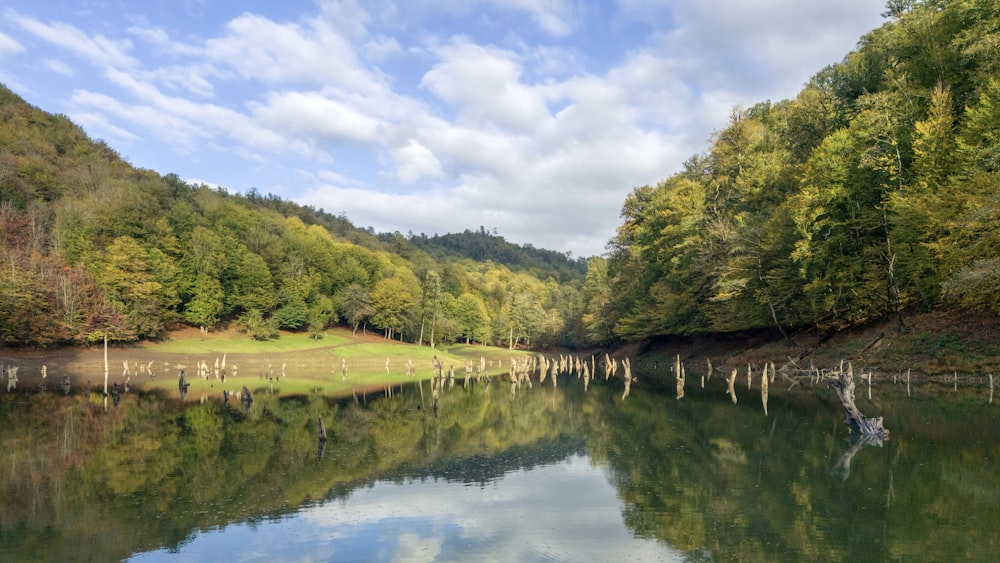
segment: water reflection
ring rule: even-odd
[[[376,561],[546,561],[681,560],[684,555],[652,540],[636,540],[623,524],[620,514],[621,504],[602,469],[593,465],[585,455],[573,454],[559,462],[511,471],[484,484],[460,484],[445,478],[407,479],[397,483],[382,481],[352,491],[343,497],[309,506],[289,517],[202,534],[183,546],[182,554],[191,560],[215,559],[222,544],[228,556],[242,561],[285,560]],[[176,553],[163,550],[134,557],[132,561],[176,560]]]
[[[687,387],[683,400],[676,400],[677,380],[662,374],[639,372],[623,402],[624,381],[566,377],[556,388],[557,371],[549,370],[551,379],[513,387],[517,374],[461,384],[412,385],[339,403],[318,396],[282,397],[259,393],[247,411],[239,401],[184,405],[162,396],[125,394],[119,407],[106,413],[83,397],[43,393],[2,397],[0,440],[5,477],[0,483],[0,560],[77,560],[81,553],[98,560],[332,559],[495,560],[739,559],[757,561],[790,560],[985,559],[998,551],[1000,489],[991,460],[997,459],[995,407],[951,393],[910,399],[902,386],[886,386],[867,407],[893,421],[893,439],[877,448],[849,441],[839,401],[824,386],[788,388],[773,380],[760,401],[731,402],[732,379],[709,381],[706,389]],[[318,440],[322,420],[328,440]]]

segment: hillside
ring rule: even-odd
[[[478,262],[460,254],[429,252],[398,234],[380,235],[354,226],[348,219],[250,190],[246,195],[187,184],[175,175],[134,168],[104,142],[91,140],[67,118],[33,107],[4,86],[0,91],[0,345],[53,345],[82,343],[108,338],[119,342],[159,338],[178,323],[208,331],[232,323],[257,340],[275,337],[279,329],[317,333],[334,324],[374,328],[387,337],[422,344],[462,341],[516,345],[566,345],[579,336],[573,320],[583,275],[576,264],[573,276],[560,273],[569,263],[551,263],[551,252],[504,243],[507,254]]]

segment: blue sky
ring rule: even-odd
[[[0,80],[36,107],[68,116],[95,138],[103,139],[136,166],[241,193],[251,188],[348,217],[356,226],[432,235],[486,227],[515,242],[586,256],[601,254],[614,233],[625,196],[636,186],[655,183],[675,173],[686,159],[707,149],[712,132],[725,125],[732,107],[791,98],[816,71],[843,58],[864,33],[882,24],[883,0],[366,0],[269,1],[151,0],[8,0],[0,10]]]

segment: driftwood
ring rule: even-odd
[[[883,427],[883,417],[877,417],[869,418],[862,414],[855,404],[854,391],[855,387],[852,370],[849,366],[847,371],[841,370],[835,378],[830,380],[829,384],[837,393],[845,410],[846,418],[845,422],[849,428],[862,436],[869,436],[879,440],[888,439],[889,431]]]

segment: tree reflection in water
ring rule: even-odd
[[[470,484],[488,492],[510,475],[552,479],[546,486],[557,487],[563,460],[576,459],[605,476],[620,504],[610,511],[638,541],[653,540],[667,553],[692,558],[760,560],[985,559],[1000,550],[996,536],[1000,490],[988,460],[998,459],[997,425],[986,399],[974,403],[961,394],[908,399],[902,385],[884,389],[876,409],[892,422],[897,434],[880,448],[842,447],[847,433],[837,401],[821,388],[770,386],[759,405],[733,405],[725,395],[729,380],[688,392],[678,402],[662,374],[642,373],[624,402],[622,379],[592,379],[586,392],[582,378],[518,388],[480,383],[439,387],[437,417],[416,384],[395,390],[392,397],[368,394],[366,402],[330,401],[318,396],[282,397],[260,393],[245,414],[238,402],[185,405],[158,395],[123,394],[120,407],[106,413],[83,397],[45,393],[5,395],[0,405],[4,478],[0,484],[0,560],[73,560],[83,553],[100,560],[121,559],[146,550],[180,550],[205,532],[290,517],[314,507],[347,502],[376,483],[439,482],[437,494],[454,495]],[[327,441],[318,441],[318,419],[326,420]],[[403,504],[400,511],[427,510]]]

